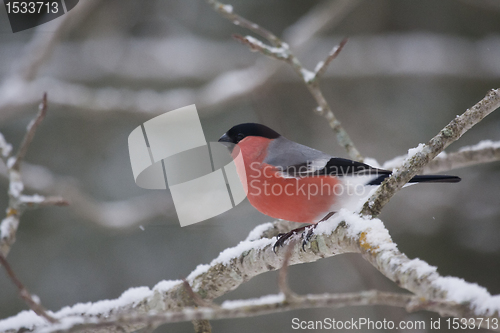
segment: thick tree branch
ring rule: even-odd
[[[291,246],[290,261],[291,265],[315,261],[319,259],[345,253],[359,253],[382,273],[401,287],[412,292],[416,298],[424,304],[435,306],[432,310],[443,314],[466,318],[500,318],[500,296],[492,296],[483,288],[454,277],[442,277],[436,272],[436,268],[418,259],[411,260],[399,251],[380,220],[364,218],[356,214],[341,210],[338,214],[318,225],[304,252],[300,242]],[[261,239],[254,241],[244,241],[237,246],[224,251],[208,265],[199,265],[187,278],[192,289],[205,300],[212,300],[236,288],[253,277],[282,267],[286,257],[285,251],[273,252],[274,239]],[[72,308],[68,308],[52,315],[63,322],[77,316],[78,320],[95,321],[108,316],[116,316],[114,320],[128,316],[144,316],[152,313],[168,316],[179,316],[183,309],[194,305],[182,281],[163,281],[151,290],[144,287],[127,290],[118,300],[76,305]],[[145,327],[147,324],[143,319],[139,322],[128,322],[120,327],[128,332]],[[57,326],[50,330],[46,325],[33,324],[29,327],[46,327],[48,332],[57,330]],[[17,326],[5,331],[12,332],[21,328]],[[121,330],[107,328],[106,332],[117,332]],[[358,302],[365,304],[372,304],[365,299]],[[200,314],[195,319],[209,319]],[[284,302],[282,298],[274,303]],[[419,304],[413,308],[421,308]],[[279,308],[272,311],[279,312]],[[186,310],[188,314],[192,311]]]
[[[147,327],[156,327],[163,324],[199,320],[213,320],[251,317],[289,311],[298,309],[329,308],[333,309],[357,306],[382,305],[402,308],[409,312],[424,310],[439,312],[444,316],[455,316],[461,313],[461,306],[451,302],[441,302],[437,301],[429,302],[408,294],[384,292],[373,290],[356,293],[330,294],[295,296],[293,300],[285,300],[282,294],[265,296],[257,299],[226,301],[219,307],[205,307],[195,308],[191,307],[178,311],[162,313],[152,313],[141,315],[132,314],[118,317],[104,318],[96,321],[80,322],[71,325],[69,320],[61,325],[54,325],[54,330],[48,330],[52,332],[68,333],[73,332],[108,332],[115,327],[142,326]],[[56,329],[60,326],[71,327],[64,329]]]
[[[392,197],[399,190],[413,177],[418,173],[435,157],[440,153],[449,145],[458,139],[467,131],[500,106],[500,89],[492,89],[484,98],[471,108],[467,110],[461,115],[456,117],[433,138],[426,144],[414,149],[413,153],[404,162],[402,167],[393,172],[391,176],[385,180],[370,199],[365,204],[360,214],[366,215],[377,216]]]

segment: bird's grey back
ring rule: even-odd
[[[320,151],[300,144],[289,140],[282,136],[269,143],[267,156],[264,160],[265,163],[279,167],[285,170],[290,167],[297,166],[305,166],[307,162],[311,168],[315,170],[318,170],[324,167],[328,161],[333,157]]]

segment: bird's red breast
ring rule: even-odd
[[[248,137],[238,142],[238,147],[241,152],[243,159],[235,159],[238,174],[247,194],[248,199],[253,206],[262,213],[272,217],[298,222],[309,223],[316,223],[329,213],[335,201],[334,189],[339,183],[338,177],[322,176],[290,178],[285,178],[277,167],[263,162],[266,156],[268,146],[272,140],[262,137]],[[233,154],[238,154],[238,149],[234,149]]]

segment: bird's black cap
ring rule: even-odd
[[[255,123],[245,123],[234,126],[223,135],[220,137],[219,142],[229,142],[235,144],[239,143],[240,141],[249,136],[253,136],[262,137],[270,139],[274,139],[280,137],[280,134],[276,132],[268,127],[264,125]]]

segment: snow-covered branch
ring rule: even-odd
[[[162,324],[200,320],[212,320],[250,317],[301,309],[326,308],[334,309],[346,307],[380,305],[404,308],[409,312],[424,310],[440,312],[444,315],[455,315],[460,314],[462,310],[460,305],[455,303],[434,301],[429,302],[408,294],[384,292],[374,290],[356,293],[327,294],[296,296],[292,301],[285,301],[283,294],[269,295],[254,299],[225,301],[220,306],[204,307],[188,307],[178,311],[160,313],[152,312],[140,315],[132,314],[115,317],[79,322],[73,318],[69,318],[60,324],[54,325],[49,329],[44,329],[43,332],[79,332],[84,331],[89,332],[108,331],[114,327],[126,327],[137,326],[154,328]]]
[[[462,147],[456,152],[445,154],[442,153],[437,156],[427,165],[423,169],[424,173],[433,173],[456,169],[489,162],[500,161],[500,141],[493,142],[490,140],[484,140],[475,145]]]
[[[461,148],[456,152],[448,153],[444,151],[439,154],[423,168],[423,173],[428,174],[442,172],[485,163],[500,161],[500,141],[484,140],[473,146],[465,146]],[[381,167],[388,170],[401,167],[404,162],[408,157],[408,155],[402,155],[385,162]]]
[[[129,332],[146,326],[151,322],[167,322],[183,320],[229,318],[240,316],[242,309],[256,315],[285,311],[303,307],[334,307],[377,304],[405,307],[410,310],[425,309],[447,315],[466,318],[500,318],[500,296],[492,296],[484,288],[455,277],[444,277],[439,275],[436,268],[419,259],[409,259],[398,250],[381,220],[364,217],[343,210],[317,227],[304,252],[300,241],[293,245],[290,254],[290,265],[305,263],[344,253],[359,253],[382,273],[401,287],[410,291],[415,295],[388,296],[384,293],[372,292],[338,295],[298,296],[297,303],[284,300],[283,296],[261,299],[260,304],[272,304],[261,308],[255,307],[252,312],[245,307],[259,302],[223,303],[221,309],[213,308],[192,309],[192,301],[182,281],[163,281],[153,288],[142,287],[129,289],[119,299],[92,303],[80,304],[65,308],[51,315],[60,320],[64,327],[48,325],[32,312],[24,312],[0,322],[0,331],[13,332],[22,328],[41,329],[45,332],[61,331],[74,331],[82,323],[93,325],[97,328],[106,326],[106,333],[122,330]],[[205,300],[210,301],[236,288],[243,283],[258,275],[282,267],[286,254],[283,250],[275,254],[272,249],[275,239],[264,239],[244,241],[235,247],[227,249],[209,264],[199,266],[186,278],[193,290]],[[240,314],[227,312],[228,307],[237,309]],[[150,316],[154,319],[144,319]]]
[[[492,89],[484,98],[471,108],[466,110],[462,115],[456,117],[433,138],[426,145],[422,144],[410,151],[408,156],[401,168],[396,169],[381,185],[369,200],[365,204],[361,212],[364,215],[377,216],[395,193],[401,189],[411,178],[421,171],[428,163],[445,149],[449,145],[461,137],[466,132],[485,117],[500,106],[500,89]]]

